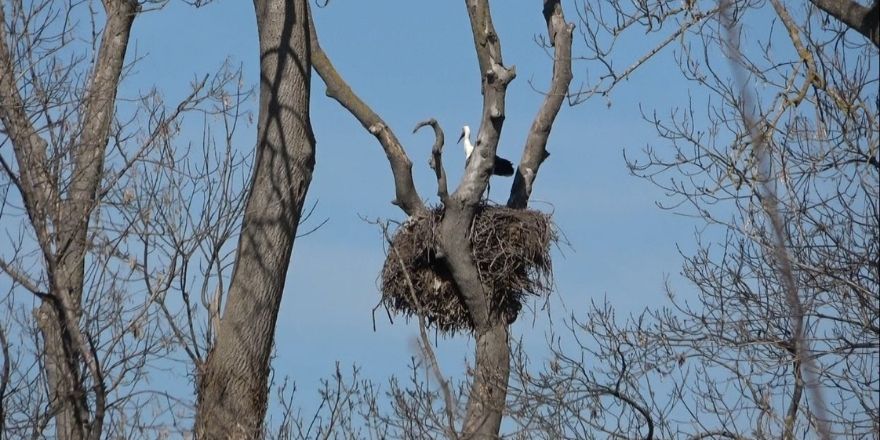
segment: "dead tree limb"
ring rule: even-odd
[[[438,187],[437,194],[444,207],[448,201],[448,189],[446,176],[442,161],[442,151],[444,144],[444,134],[436,119],[431,118],[416,125],[413,131],[414,134],[421,128],[428,125],[432,126],[435,134],[435,141],[432,148],[432,152],[429,164],[434,171],[437,179]]]
[[[507,207],[521,209],[526,208],[539,167],[549,155],[546,146],[553,123],[567,94],[572,79],[571,56],[572,36],[574,25],[566,22],[560,2],[549,0],[544,2],[543,14],[547,24],[548,35],[554,50],[553,74],[550,89],[537,113],[529,131],[521,160],[513,182]]]
[[[392,203],[400,207],[407,215],[412,216],[424,212],[426,208],[415,187],[412,176],[412,163],[391,128],[371,107],[358,97],[337,71],[326,54],[320,46],[318,37],[310,14],[309,16],[311,39],[311,59],[312,65],[326,85],[326,95],[337,101],[351,113],[381,144],[389,161],[394,178],[396,196]]]
[[[492,21],[488,1],[484,0],[467,0],[466,3],[478,59],[482,83],[483,105],[480,128],[477,135],[474,149],[462,180],[452,196],[459,204],[472,208],[477,206],[487,185],[492,172],[498,143],[505,116],[506,87],[516,76],[515,67],[505,67],[502,59],[500,39],[495,30]]]

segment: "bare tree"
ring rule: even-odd
[[[169,105],[155,88],[139,95],[118,97],[119,85],[138,57],[125,58],[131,24],[144,6],[130,1],[106,1],[103,13],[89,8],[90,3],[46,2],[5,2],[0,9],[0,118],[0,163],[2,167],[0,215],[4,231],[0,270],[12,283],[0,302],[4,309],[4,365],[2,403],[3,434],[11,438],[39,438],[50,434],[62,439],[115,437],[155,438],[164,432],[189,430],[192,393],[151,388],[146,378],[155,378],[170,364],[186,370],[200,364],[214,336],[214,328],[201,324],[217,317],[229,269],[229,243],[241,218],[246,160],[233,147],[233,136],[244,116],[241,104],[249,96],[239,72],[224,64],[215,74],[193,79],[189,95]],[[201,145],[179,139],[185,115],[198,114],[205,132]],[[201,285],[201,296],[191,299],[194,285]]]
[[[130,30],[140,6],[134,1],[108,1],[104,3],[106,16],[100,46],[94,57],[94,66],[81,90],[61,89],[54,80],[69,71],[62,61],[54,59],[47,63],[40,57],[52,55],[51,49],[40,45],[52,44],[53,36],[65,43],[68,23],[53,15],[68,12],[63,9],[41,15],[40,7],[51,8],[51,4],[31,5],[13,3],[0,9],[0,88],[5,144],[11,144],[18,167],[14,168],[4,160],[3,169],[19,193],[39,245],[46,276],[39,285],[4,260],[3,270],[42,301],[36,317],[46,347],[45,365],[56,424],[56,435],[60,438],[100,438],[106,404],[106,385],[93,343],[79,326],[88,239],[88,227],[104,172],[104,152],[109,138],[118,83],[122,73]],[[38,29],[31,28],[30,18],[43,18]],[[64,100],[75,98],[78,106],[64,105]],[[7,21],[5,7],[12,9]],[[47,140],[41,133],[56,135]],[[9,48],[10,41],[18,44]]]
[[[504,65],[499,37],[493,26],[488,0],[467,0],[466,4],[478,59],[484,100],[482,117],[475,148],[461,182],[450,195],[448,191],[439,148],[435,147],[432,154],[432,163],[438,178],[438,192],[444,213],[439,229],[440,237],[436,253],[453,277],[473,326],[476,343],[476,361],[461,433],[472,438],[494,438],[498,437],[505,406],[509,368],[509,317],[492,309],[485,294],[492,287],[485,284],[474,261],[469,232],[492,171],[496,149],[505,118],[505,101],[507,86],[515,77],[515,70]],[[540,165],[547,156],[546,143],[554,119],[566,95],[571,77],[571,42],[573,26],[565,22],[561,5],[558,1],[545,1],[543,7],[550,41],[555,48],[553,63],[554,74],[550,91],[538,112],[526,143],[508,206],[519,209],[525,208]],[[315,69],[327,86],[327,94],[342,104],[381,144],[389,160],[394,177],[396,197],[394,201],[409,217],[427,216],[427,209],[413,184],[410,161],[392,130],[368,105],[358,98],[337,72],[319,45],[317,35],[312,35],[312,61]],[[441,135],[438,130],[438,141],[442,143]]]
[[[672,51],[683,78],[698,87],[681,109],[644,112],[644,119],[655,127],[663,145],[647,149],[642,157],[626,156],[631,171],[664,189],[672,197],[663,206],[704,220],[696,254],[685,254],[684,275],[697,289],[696,300],[667,287],[670,306],[620,318],[608,303],[593,304],[586,315],[569,321],[580,350],[554,345],[554,356],[543,370],[534,371],[525,355],[516,357],[513,402],[522,431],[551,437],[702,438],[862,438],[875,436],[880,422],[878,359],[880,352],[880,272],[878,146],[877,2],[867,8],[855,2],[813,2],[807,5],[772,2],[586,2],[578,9],[591,72],[602,71],[582,89],[576,101],[606,96],[650,60]],[[631,59],[613,49],[617,42],[646,33],[656,37],[644,53]],[[645,101],[642,109],[659,105]]]
[[[507,85],[515,78],[515,69],[505,65],[487,0],[466,0],[482,83],[483,111],[475,149],[460,183],[450,194],[442,161],[443,133],[436,121],[423,122],[436,130],[431,162],[443,211],[433,252],[451,275],[473,329],[476,351],[470,383],[449,383],[439,370],[420,320],[423,360],[412,360],[410,377],[381,387],[339,369],[323,383],[319,406],[309,418],[293,409],[293,391],[284,387],[279,438],[328,438],[399,437],[498,438],[503,418],[511,420],[512,438],[766,438],[840,435],[855,438],[870,436],[880,425],[877,362],[880,346],[878,207],[877,32],[877,1],[869,8],[854,2],[817,0],[797,8],[778,1],[583,3],[577,8],[594,82],[570,95],[573,25],[566,22],[558,0],[542,3],[554,76],[527,136],[506,207],[525,210],[541,164],[549,155],[545,144],[565,97],[575,102],[608,95],[647,62],[674,47],[682,76],[706,92],[665,116],[644,113],[669,148],[650,149],[637,161],[628,156],[631,171],[664,188],[674,197],[669,207],[697,215],[724,240],[705,235],[696,255],[685,255],[685,275],[698,289],[697,303],[680,298],[669,286],[670,306],[619,319],[609,304],[594,304],[586,315],[568,322],[579,347],[552,345],[553,357],[538,369],[509,337],[513,316],[494,310],[469,237],[487,187],[504,121]],[[192,83],[192,94],[170,107],[155,90],[129,101],[117,98],[131,25],[143,6],[133,1],[105,0],[103,15],[75,3],[13,1],[0,5],[0,166],[0,216],[10,245],[0,250],[0,269],[13,283],[0,305],[9,319],[0,324],[0,426],[7,437],[41,437],[51,430],[60,439],[155,437],[169,427],[188,432],[193,413],[197,438],[254,438],[272,434],[264,431],[274,331],[285,278],[314,165],[314,143],[308,112],[311,67],[323,78],[328,92],[377,138],[388,158],[395,185],[395,203],[412,220],[432,215],[413,184],[410,160],[391,128],[349,88],[320,47],[307,1],[255,0],[261,56],[258,132],[253,164],[236,152],[232,140],[245,96],[240,75],[226,68]],[[152,390],[142,384],[160,361],[194,369],[197,404],[168,390]],[[615,44],[631,32],[646,32],[657,43],[621,68]],[[177,142],[185,113],[203,114],[204,135],[200,150]],[[774,37],[750,36],[759,50],[742,50],[740,24],[764,18],[771,11],[771,21],[752,26],[770,30]],[[77,38],[79,13],[95,28],[90,41]],[[741,76],[721,74],[731,58]]]

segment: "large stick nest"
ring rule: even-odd
[[[536,211],[484,205],[478,209],[469,234],[474,259],[487,295],[491,313],[511,323],[516,319],[526,295],[548,295],[552,287],[552,275],[550,245],[556,242],[558,237],[549,215]],[[388,250],[381,277],[382,303],[389,310],[409,317],[420,312],[427,324],[445,332],[472,330],[473,325],[458,289],[444,263],[435,256],[439,245],[439,228],[443,213],[442,208],[434,208],[428,215],[410,219],[395,231]]]

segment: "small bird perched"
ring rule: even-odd
[[[508,160],[495,155],[492,174],[502,176],[511,176],[514,172],[513,164]],[[458,141],[459,142],[464,141],[463,145],[466,157],[466,165],[474,149],[474,147],[470,140],[470,128],[466,124],[463,128],[462,133]]]

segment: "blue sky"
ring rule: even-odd
[[[687,218],[660,209],[654,204],[665,197],[655,186],[629,175],[621,152],[636,154],[648,143],[660,148],[651,126],[640,119],[638,103],[664,110],[671,103],[686,104],[688,85],[679,82],[671,60],[659,60],[614,93],[611,107],[599,99],[574,107],[564,106],[547,145],[551,155],[540,171],[531,207],[551,212],[571,245],[555,251],[554,269],[557,287],[551,302],[557,326],[564,314],[582,312],[589,301],[607,299],[623,312],[664,303],[663,282],[668,274],[679,292],[690,289],[678,276],[681,261],[675,244],[691,249],[695,224]],[[291,376],[305,397],[312,396],[320,378],[332,373],[336,361],[360,364],[366,377],[381,381],[393,374],[403,374],[414,350],[415,326],[397,318],[392,326],[381,309],[376,315],[376,332],[372,327],[372,309],[378,301],[377,278],[384,259],[381,232],[359,217],[403,219],[402,211],[390,204],[394,187],[387,162],[379,144],[337,103],[325,97],[321,79],[313,74],[312,121],[317,142],[317,164],[308,199],[318,202],[314,220],[330,219],[319,231],[297,240],[277,328],[276,376]],[[445,159],[451,186],[459,180],[464,155],[454,142],[463,124],[478,125],[481,108],[477,63],[463,2],[332,1],[327,8],[312,9],[322,45],[350,86],[392,126],[414,163],[415,181],[422,196],[436,202],[434,180],[426,162],[433,138],[427,131],[413,135],[411,129],[418,121],[435,116],[445,128],[448,142]],[[156,85],[171,101],[186,92],[189,77],[211,72],[226,59],[243,64],[246,82],[254,85],[258,77],[256,28],[251,3],[226,0],[198,9],[175,3],[139,18],[134,27],[134,46],[145,58],[122,88],[130,93]],[[492,10],[506,65],[516,65],[518,76],[508,90],[507,117],[498,154],[517,161],[532,118],[543,97],[530,86],[545,88],[551,71],[550,59],[533,39],[546,31],[538,2],[506,2]],[[437,349],[445,374],[461,378],[465,360],[473,351],[469,337],[440,339]],[[545,312],[525,313],[514,327],[514,337],[522,337],[539,359],[545,336],[551,328]],[[494,200],[504,200],[511,179],[497,178],[492,186]],[[240,132],[241,149],[253,148],[254,126]],[[575,62],[575,86],[586,79],[586,65]],[[637,56],[639,47],[621,49],[622,59]],[[567,4],[568,21],[577,19],[574,10]]]

